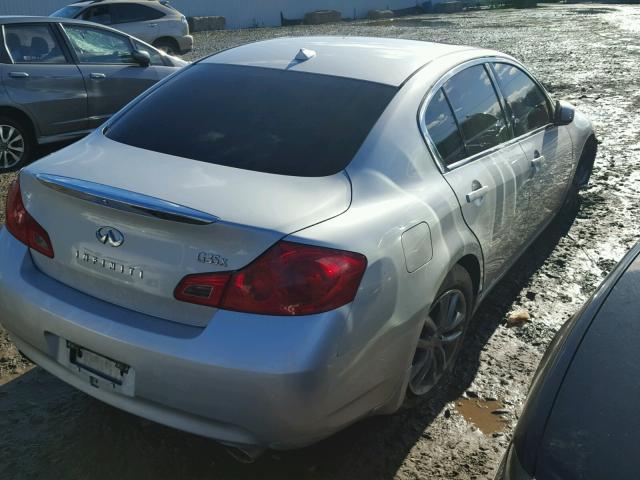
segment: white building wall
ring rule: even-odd
[[[421,0],[171,0],[171,4],[187,16],[196,16],[219,15],[227,18],[227,28],[242,28],[256,26],[280,26],[280,11],[287,18],[302,18],[306,12],[318,10],[329,9],[341,11],[344,18],[362,18],[366,16],[368,11],[372,9],[400,9],[416,6]],[[0,15],[47,15],[74,0],[0,0]]]

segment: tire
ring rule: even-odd
[[[18,170],[27,164],[32,160],[36,147],[34,138],[31,129],[21,121],[9,116],[0,115],[0,173],[8,172]]]
[[[417,399],[427,398],[442,382],[452,370],[464,339],[469,322],[472,316],[474,301],[473,285],[469,273],[461,265],[457,265],[449,272],[437,294],[421,330],[411,367],[407,387],[405,406],[413,406]],[[454,307],[453,313],[449,307]]]
[[[570,186],[562,209],[565,213],[569,213],[575,210],[578,205],[578,195],[579,191],[588,185],[592,172],[597,152],[597,142],[594,137],[590,137],[586,142],[584,146]]]
[[[176,41],[171,38],[166,37],[162,38],[156,40],[153,44],[153,46],[160,50],[164,51],[166,54],[174,56],[180,54],[180,50],[178,45]]]

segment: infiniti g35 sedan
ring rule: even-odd
[[[39,365],[75,387],[118,408],[161,423],[215,439],[252,457],[263,448],[288,449],[314,443],[362,417],[395,412],[405,401],[429,395],[452,366],[475,307],[567,201],[588,181],[597,145],[590,121],[567,103],[554,103],[540,83],[515,59],[491,50],[402,40],[322,37],[277,39],[234,48],[196,62],[147,91],[90,136],[23,169],[8,195],[6,228],[0,232],[0,318],[18,348]]]
[[[87,22],[36,17],[0,17],[0,172],[18,169],[33,159],[37,145],[78,138],[94,129],[136,96],[166,76],[187,64],[183,61],[169,56],[135,38],[108,28]]]

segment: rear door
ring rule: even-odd
[[[160,76],[156,66],[151,65],[144,67],[135,62],[133,58],[133,44],[129,37],[104,29],[82,25],[66,24],[63,29],[70,43],[87,86],[90,128],[96,128],[113,114],[138,95],[158,81]]]
[[[507,63],[492,63],[498,86],[506,101],[506,109],[513,125],[514,134],[518,139],[531,165],[532,179],[532,196],[529,210],[531,219],[539,231],[546,223],[561,206],[570,180],[573,167],[573,154],[572,141],[566,127],[554,126],[551,104],[542,89],[530,76],[517,66]]]
[[[43,136],[58,135],[88,129],[87,112],[87,94],[81,72],[71,59],[63,44],[50,24],[45,23],[21,24],[6,24],[3,28],[6,47],[12,63],[2,69],[2,81],[11,100],[26,109],[37,123],[39,134]]]
[[[130,3],[119,3],[111,5],[113,24],[113,28],[123,31],[144,41],[151,43],[161,36],[159,19],[165,16],[163,13],[151,7],[145,5]]]
[[[530,173],[527,160],[519,144],[513,141],[503,108],[494,88],[486,66],[479,62],[464,69],[450,78],[436,91],[426,109],[424,123],[433,147],[437,150],[445,178],[454,191],[460,204],[465,221],[477,238],[483,251],[485,268],[485,284],[489,284],[498,277],[527,239],[531,229],[527,222],[528,190]]]

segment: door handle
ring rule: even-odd
[[[103,73],[90,73],[90,78],[93,79],[105,79],[106,77],[107,76]]]
[[[9,76],[13,78],[28,78],[29,76],[30,75],[26,72],[9,72]]]
[[[544,164],[545,157],[541,155],[540,155],[531,160],[531,165],[535,173],[539,172]]]
[[[468,203],[473,203],[474,201],[483,199],[486,194],[487,194],[489,190],[489,186],[480,186],[480,187],[473,190],[473,191],[466,194],[466,199]]]

